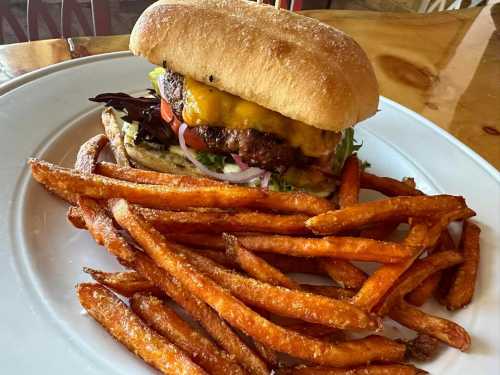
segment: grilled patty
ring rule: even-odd
[[[253,129],[232,129],[223,127],[211,126],[198,126],[194,128],[196,132],[206,143],[210,152],[221,154],[237,154],[241,157],[242,161],[249,165],[259,167],[268,170],[282,172],[291,166],[304,166],[311,163],[312,159],[304,156],[300,149],[293,147],[281,138],[273,134],[263,132]],[[182,120],[182,112],[184,100],[183,76],[168,70],[165,79],[164,93],[171,106],[173,111],[178,118]]]

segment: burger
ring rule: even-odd
[[[113,108],[114,121],[119,125],[128,157],[137,166],[169,173],[203,175],[233,183],[253,185],[280,191],[301,190],[324,196],[335,190],[336,180],[347,157],[361,146],[354,142],[352,126],[376,113],[378,105],[378,86],[372,67],[365,53],[354,40],[337,29],[313,19],[268,5],[239,0],[161,0],[147,8],[134,26],[130,40],[130,49],[135,55],[144,57],[157,66],[148,74],[153,86],[148,95],[134,97],[121,93],[105,93],[90,99]]]

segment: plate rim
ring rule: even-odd
[[[0,85],[0,98],[11,91],[28,83],[56,72],[74,67],[99,61],[125,57],[130,57],[134,56],[131,51],[117,51],[78,58],[61,62],[41,68],[12,79]],[[408,115],[417,119],[424,125],[433,131],[444,137],[447,141],[457,147],[473,160],[481,167],[495,180],[500,184],[500,174],[492,164],[476,152],[453,135],[422,115],[403,105],[380,94],[380,101],[385,102]]]

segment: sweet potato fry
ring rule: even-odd
[[[127,297],[131,297],[136,293],[146,292],[158,296],[164,295],[160,289],[134,271],[126,272],[116,272],[112,273],[108,272],[104,272],[85,267],[84,272],[89,274],[94,280],[121,295]]]
[[[198,321],[226,352],[233,356],[251,374],[265,375],[269,372],[266,365],[234,332],[210,307],[187,291],[176,279],[170,277],[168,273],[156,266],[150,258],[140,252],[133,249],[116,230],[111,219],[102,208],[95,201],[85,198],[80,198],[80,204],[86,224],[90,232],[97,242],[102,244],[123,263],[132,268],[170,297],[189,314]]]
[[[376,309],[378,314],[383,316],[387,314],[398,301],[420,284],[429,276],[440,270],[451,267],[462,262],[463,258],[460,254],[451,250],[435,253],[425,258],[415,261],[411,268],[406,271],[398,280],[397,284],[386,296],[384,300],[378,308]]]
[[[218,344],[227,352],[236,359],[239,364],[247,371],[252,374],[265,374],[269,373],[267,366],[240,338],[226,323],[217,313],[201,300],[192,294],[176,279],[171,277],[167,272],[160,268],[147,256],[138,251],[133,267],[142,275],[159,288],[180,306],[207,331]]]
[[[344,331],[329,327],[321,325],[302,322],[297,323],[287,324],[279,324],[289,329],[295,331],[304,335],[316,338],[323,338],[327,336],[338,336],[344,339],[338,341],[345,341]]]
[[[464,199],[461,197],[446,195],[437,195],[435,196],[407,196],[390,198],[358,204],[339,210],[318,215],[306,221],[306,226],[317,234],[332,234],[347,230],[360,229],[364,226],[370,224],[374,224],[382,221],[402,219],[410,217],[430,217],[466,207]]]
[[[418,332],[423,333],[435,338],[448,345],[459,349],[466,352],[470,346],[470,338],[467,332],[460,326],[454,322],[425,313],[417,308],[403,301],[402,301],[392,309],[389,316],[401,324],[409,328]]]
[[[368,311],[372,311],[375,306],[380,302],[388,290],[393,286],[396,281],[411,265],[418,257],[424,249],[428,230],[426,224],[418,224],[411,228],[410,232],[403,242],[405,245],[413,248],[414,253],[413,257],[401,263],[395,264],[383,265],[372,274],[353,298],[352,302],[356,305],[361,307]]]
[[[391,264],[382,266],[370,276],[354,298],[353,301],[356,305],[361,306],[370,312],[380,302],[387,291],[393,286],[396,281],[413,263],[418,258],[425,248],[430,248],[434,246],[438,240],[443,230],[447,228],[450,222],[463,219],[475,214],[473,210],[466,208],[452,211],[442,216],[429,228],[423,223],[417,223],[411,228],[410,232],[403,242],[407,246],[413,249],[413,256],[407,260],[398,264]]]
[[[405,342],[407,347],[407,351],[406,355],[407,359],[419,361],[428,361],[434,358],[439,350],[440,341],[435,338],[425,334],[419,333],[412,339]]]
[[[224,253],[216,250],[203,249],[201,250],[196,250],[198,251],[206,257],[210,259],[220,265],[227,268],[235,269],[239,268],[238,264],[230,257],[228,256]]]
[[[300,289],[300,285],[296,282],[285,275],[280,271],[261,258],[260,258],[240,245],[236,237],[229,234],[222,234],[226,244],[226,251],[229,257],[233,259],[245,272],[259,280],[275,286],[282,286],[291,289]]]
[[[161,235],[143,220],[132,212],[124,199],[113,201],[111,208],[116,221],[129,232],[132,236],[158,264],[181,282],[183,286],[196,296],[210,305],[228,322],[245,333],[274,350],[290,354],[296,357],[322,364],[336,366],[354,365],[363,364],[373,360],[400,360],[404,351],[404,346],[390,340],[376,336],[368,337],[364,339],[342,343],[335,345],[306,337],[278,326],[261,317],[232,296],[229,292],[201,273],[182,256],[173,251],[171,245]]]
[[[360,164],[357,157],[354,153],[346,161],[342,170],[340,181],[340,185],[338,194],[338,198],[339,206],[342,208],[358,203],[359,198],[360,182]]]
[[[342,173],[340,177],[340,183],[338,195],[338,199],[340,208],[344,208],[352,205],[358,203],[359,197],[359,186],[360,170],[358,157],[353,153],[346,161],[342,169]]]
[[[166,233],[178,232],[189,233],[211,233],[234,232],[252,232],[286,234],[303,234],[310,233],[305,227],[305,222],[308,217],[303,215],[280,215],[258,212],[200,212],[190,211],[186,212],[178,211],[167,211],[144,208],[138,210],[142,216],[151,223],[158,231]]]
[[[119,166],[129,167],[130,165],[124,145],[122,139],[120,126],[116,120],[113,111],[112,107],[106,107],[102,113],[101,118],[107,138],[109,139],[111,148],[116,161]]]
[[[276,368],[278,367],[280,363],[278,358],[278,354],[276,352],[259,342],[254,340],[254,345],[256,350],[259,354],[271,368]]]
[[[256,236],[238,236],[240,243],[246,248],[252,251],[261,252],[273,252],[302,257],[313,257],[317,256],[326,257],[332,257],[349,260],[370,261],[374,261],[384,263],[397,263],[409,258],[412,254],[410,249],[400,244],[353,237],[334,237],[312,238],[305,238],[276,235],[260,235]]]
[[[373,225],[373,226],[364,229],[360,231],[359,236],[364,238],[368,238],[378,240],[385,240],[398,228],[400,224],[400,219],[395,221],[389,221]]]
[[[285,273],[307,273],[321,275],[327,275],[326,273],[314,258],[301,258],[289,256],[273,253],[259,253],[259,256],[272,265],[276,268],[280,270]]]
[[[330,277],[333,280],[338,283],[343,287],[348,288],[359,289],[367,279],[367,275],[360,269],[348,261],[340,259],[328,258],[321,258],[319,261],[321,266]]]
[[[279,375],[423,375],[428,373],[419,369],[418,369],[411,365],[401,364],[388,364],[386,365],[371,365],[353,368],[339,368],[317,367],[309,367],[304,365],[300,365],[293,368],[287,368],[278,370],[276,374]]]
[[[219,350],[212,342],[179,317],[175,311],[166,305],[156,297],[142,294],[135,294],[130,301],[131,310],[155,330],[187,353],[192,360],[194,362],[211,374],[218,374],[222,375],[231,374],[243,374],[243,370],[224,353]]]
[[[381,177],[371,174],[367,172],[361,172],[360,181],[361,188],[366,189],[374,190],[379,192],[389,197],[402,196],[408,196],[423,195],[423,193],[403,181],[399,181],[392,178],[386,177]]]
[[[451,287],[446,297],[446,307],[450,310],[455,310],[463,307],[467,305],[471,302],[474,293],[478,269],[480,257],[480,243],[479,245],[480,230],[479,226],[469,221],[465,221],[464,223],[460,246],[460,250],[463,256],[464,261],[457,269],[451,284]]]
[[[422,306],[434,293],[438,286],[442,276],[442,271],[438,271],[430,276],[426,279],[416,288],[405,297],[405,300],[415,306]]]
[[[66,190],[96,199],[108,199],[118,197],[124,197],[135,203],[154,208],[174,208],[182,209],[186,207],[218,207],[223,208],[246,207],[252,206],[257,199],[266,194],[259,189],[246,189],[234,186],[215,187],[171,188],[161,185],[146,185],[130,183],[93,174],[83,174],[76,171],[64,168],[46,162],[30,159],[33,175],[38,182],[59,189]]]
[[[53,195],[54,195],[67,203],[71,205],[75,205],[77,201],[78,197],[78,194],[73,193],[64,189],[62,189],[51,187],[46,185],[42,185],[47,191]]]
[[[241,246],[238,242],[236,236],[224,235],[230,253],[234,253],[234,258],[239,258],[238,263],[248,274],[259,280],[275,286],[282,286],[291,289],[298,290],[303,289],[307,291],[335,299],[347,299],[353,297],[353,292],[341,288],[325,286],[307,285],[300,285],[292,279],[285,275],[262,259],[256,256]]]
[[[87,174],[92,174],[95,168],[100,152],[108,144],[108,138],[102,133],[91,138],[81,145],[78,152],[74,167],[78,171]],[[78,218],[75,216],[79,213],[79,209],[75,206],[71,206],[68,210],[67,215],[68,220],[75,226],[79,225],[81,229],[86,227],[82,218]]]
[[[97,159],[101,150],[106,146],[108,142],[108,138],[103,134],[98,134],[87,141],[81,146],[78,152],[75,164],[75,169],[81,172],[86,173],[93,173]]]
[[[108,177],[136,183],[159,185],[167,185],[173,187],[200,186],[222,186],[227,185],[227,183],[207,178],[189,176],[185,175],[178,175],[133,168],[128,167],[106,162],[99,162],[96,166],[95,173]]]
[[[213,234],[189,233],[188,234],[182,233],[177,233],[173,234],[165,233],[164,235],[168,240],[189,246],[192,246],[197,248],[210,249],[225,251],[225,244],[220,234],[215,235]]]
[[[299,291],[278,287],[249,278],[227,270],[197,253],[179,245],[168,244],[176,253],[185,257],[190,264],[228,290],[234,295],[247,303],[275,314],[342,329],[376,329],[379,322],[371,316],[352,306],[350,303]]]
[[[174,187],[163,185],[148,185],[132,183],[95,174],[86,175],[45,162],[34,159],[30,159],[33,177],[39,182],[53,189],[60,190],[65,190],[98,199],[107,199],[119,197],[127,198],[130,202],[153,208],[162,208],[185,209],[186,207],[253,208],[286,212],[301,212],[307,214],[316,214],[332,208],[331,203],[326,200],[302,193],[281,193],[269,192],[255,188],[248,188],[231,185]]]
[[[416,306],[421,306],[437,291],[443,275],[447,275],[449,272],[453,273],[453,268],[449,268],[449,269],[437,272],[426,279],[416,288],[412,292],[405,297],[407,301]],[[455,249],[455,245],[449,233],[448,229],[445,229],[441,234],[435,252]],[[449,290],[449,283],[446,290]]]
[[[450,234],[449,230],[446,228],[441,234],[439,240],[439,249],[440,251],[456,249],[456,246],[453,239]]]
[[[285,273],[308,273],[322,275],[327,275],[314,258],[300,258],[274,253],[259,253],[259,256],[271,265]],[[223,251],[225,251],[225,243],[220,235],[202,234],[187,234],[178,233],[174,234],[163,234],[170,241],[189,246],[202,249],[213,249]],[[227,265],[212,256],[212,254],[207,253],[206,256],[220,264]],[[225,256],[222,252],[220,256]]]
[[[181,350],[151,329],[127,308],[125,304],[104,287],[97,284],[78,284],[77,291],[81,304],[95,320],[99,322],[115,339],[123,344],[132,352],[140,357],[149,364],[165,374],[207,374],[199,366],[192,362],[190,358]]]
[[[304,224],[308,216],[300,215],[281,215],[250,211],[242,212],[225,212],[169,211],[140,207],[135,207],[136,210],[158,230],[163,233],[213,233],[211,234],[226,232],[252,232],[286,234],[304,234],[309,233]],[[78,209],[70,207],[68,214],[68,220],[77,228],[84,229],[84,222]]]
[[[348,300],[353,297],[356,293],[354,290],[350,289],[341,288],[333,286],[301,284],[302,289],[311,293],[317,294],[328,297],[334,299],[344,300]]]
[[[120,168],[108,163],[99,163],[96,169],[96,173],[122,180],[136,183],[140,183],[160,185],[166,185],[172,187],[212,187],[216,186],[223,187],[232,186],[225,183],[206,178],[186,176],[171,175],[171,174],[128,168]],[[332,203],[325,199],[320,198],[307,194],[298,192],[290,193],[281,193],[268,191],[261,199],[256,201],[254,208],[279,211],[292,213],[297,212],[313,215],[328,211],[333,208]],[[252,190],[250,187],[246,189]]]

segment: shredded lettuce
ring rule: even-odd
[[[354,138],[354,128],[349,128],[345,130],[342,138],[336,149],[334,158],[332,166],[332,170],[334,175],[339,176],[342,170],[344,164],[348,157],[355,152],[356,152],[362,147],[362,143],[358,144]]]
[[[162,76],[160,75],[165,74],[166,70],[164,68],[160,67],[155,67],[150,73],[149,71],[148,77],[152,84],[153,88],[158,95],[160,95],[160,92],[157,81],[159,76]]]
[[[288,192],[294,190],[293,186],[286,181],[283,177],[276,173],[273,173],[270,179],[268,188],[272,191],[281,192]]]
[[[201,151],[196,154],[196,159],[199,161],[212,171],[221,172],[223,171],[226,159],[226,156],[224,156],[203,151]]]

